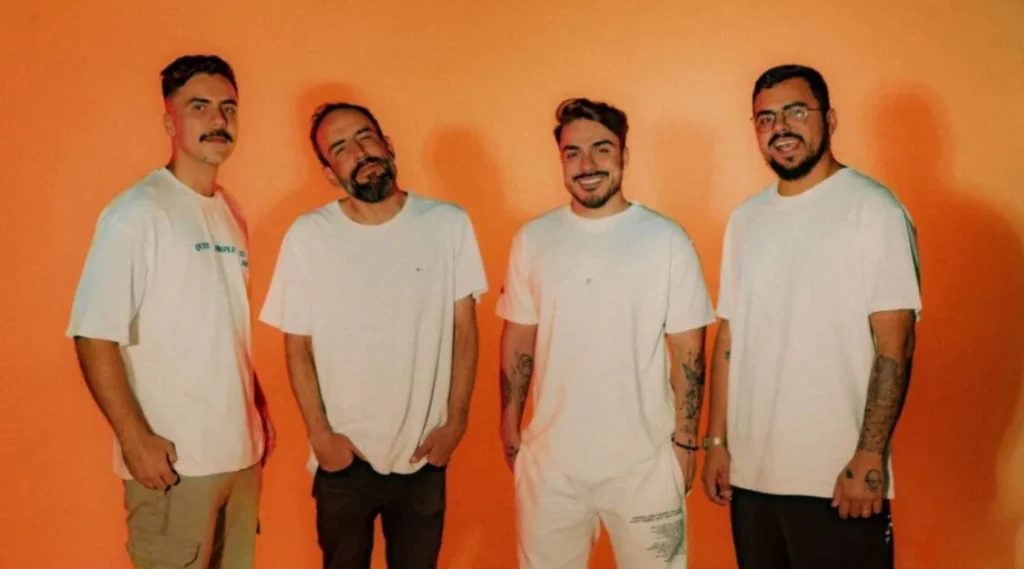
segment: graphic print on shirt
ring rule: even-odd
[[[233,245],[228,245],[212,244],[206,241],[195,243],[194,247],[197,252],[208,251],[212,250],[213,252],[223,254],[237,254],[240,260],[240,265],[247,268],[249,264],[246,251]]]

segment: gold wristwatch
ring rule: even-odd
[[[706,450],[713,446],[719,445],[724,446],[726,445],[726,437],[704,437],[702,445],[704,450]]]

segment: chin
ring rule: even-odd
[[[226,161],[231,154],[212,154],[203,156],[203,162],[209,164],[215,165],[219,165]]]

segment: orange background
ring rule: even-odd
[[[470,429],[451,468],[449,514],[441,566],[448,568],[514,568],[512,489],[497,437],[497,319],[492,315],[512,233],[524,220],[566,200],[551,131],[556,103],[579,94],[614,102],[629,113],[631,158],[624,192],[680,221],[695,239],[711,289],[716,292],[723,225],[732,208],[772,179],[757,151],[749,118],[751,84],[762,69],[790,60],[818,67],[830,83],[840,123],[834,144],[839,158],[892,186],[918,222],[923,267],[925,309],[910,400],[897,432],[895,524],[899,566],[918,568],[1011,568],[1015,535],[1024,514],[1024,420],[1021,381],[1024,352],[1024,164],[1018,139],[1024,116],[1024,4],[1012,0],[804,2],[641,2],[565,0],[406,2],[156,2],[32,0],[0,7],[0,177],[4,199],[2,390],[0,400],[0,557],[4,567],[127,568],[120,485],[111,472],[111,434],[80,378],[70,341],[62,336],[97,214],[105,203],[167,157],[169,144],[162,132],[158,71],[178,54],[216,52],[234,65],[240,85],[240,145],[221,175],[245,208],[252,233],[253,309],[260,308],[283,233],[297,215],[333,198],[307,142],[308,117],[317,104],[336,97],[369,104],[394,142],[403,187],[463,204],[476,224],[492,291],[480,305],[481,359]],[[280,446],[266,472],[258,568],[313,568],[318,562],[303,428],[287,384],[280,334],[256,323],[254,353],[280,433]],[[692,568],[734,567],[726,510],[712,506],[698,491],[689,499]],[[594,566],[612,568],[609,544],[600,542]]]

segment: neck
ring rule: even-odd
[[[801,194],[814,187],[831,176],[844,167],[844,165],[837,161],[830,152],[826,152],[821,159],[809,173],[801,178],[794,180],[787,180],[779,179],[778,188],[779,195],[790,197]]]
[[[168,170],[180,181],[193,191],[207,197],[212,196],[216,188],[216,178],[218,171],[218,166],[204,163],[194,160],[180,154],[175,153],[167,166]]]
[[[598,208],[588,208],[581,204],[577,199],[573,198],[571,202],[571,209],[577,215],[584,218],[595,219],[611,216],[626,210],[631,204],[625,198],[620,190],[603,205]]]
[[[355,222],[366,225],[380,225],[394,218],[403,208],[407,198],[407,193],[397,188],[389,196],[379,202],[373,203],[362,202],[350,196],[339,200],[339,204],[345,214]]]

